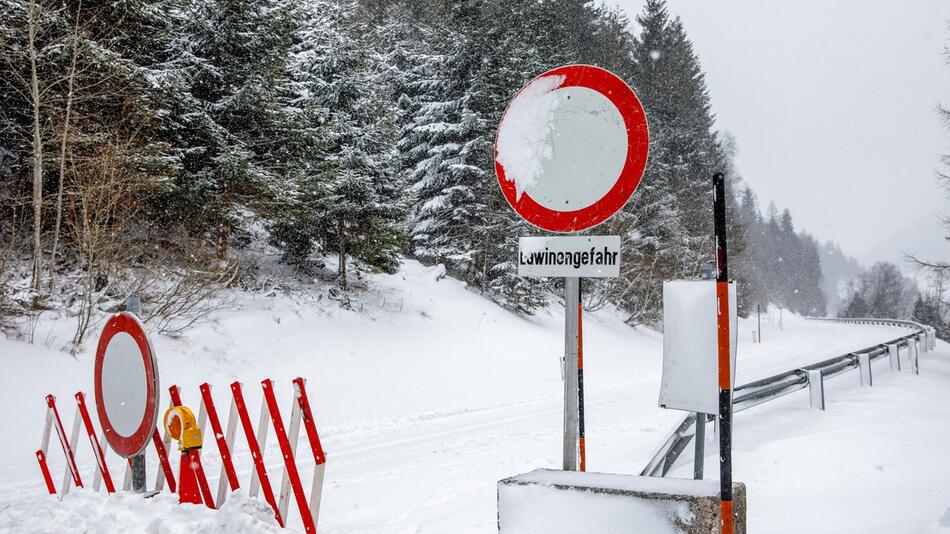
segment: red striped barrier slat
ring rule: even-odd
[[[36,450],[36,456],[45,481],[48,492],[52,495],[56,495],[56,491],[54,483],[46,461],[46,456],[42,450]]]
[[[66,457],[68,467],[74,483],[77,488],[83,487],[78,468],[75,462],[75,457],[72,449],[69,444],[57,409],[55,403],[55,397],[51,394],[46,397],[48,408],[53,414],[53,420],[57,434]]]
[[[167,480],[170,493],[176,493],[177,487],[176,481],[174,477],[174,472],[171,466],[169,454],[171,444],[171,440],[167,433],[162,437],[157,428],[165,425],[163,420],[157,427],[153,433],[152,440],[160,459],[162,469],[156,482],[156,489],[160,491],[164,483]],[[177,407],[181,406],[180,390],[177,385],[173,385],[168,388],[171,405]]]
[[[176,483],[167,452],[162,439],[157,428],[153,430],[152,440],[158,454],[162,471],[165,479],[167,481],[170,492],[175,493],[176,491]]]
[[[276,435],[284,460],[291,485],[305,529],[306,533],[315,533],[316,531],[297,468],[293,452],[290,445],[273,389],[273,385],[271,379],[266,379],[261,382],[268,409],[270,413]]]
[[[305,382],[303,378],[299,377],[293,380],[293,382],[297,388],[299,393],[297,399],[303,415],[304,424],[316,465],[320,465],[326,463],[326,457],[318,433],[314,417],[312,413],[308,397],[305,388]]]
[[[68,439],[69,447],[73,452],[74,456],[78,456],[79,436],[82,427],[82,423],[78,407],[77,405],[73,418],[73,425]],[[61,488],[61,496],[65,496],[70,490],[72,486],[71,482],[73,478],[71,470],[68,467],[65,469],[63,481]],[[77,465],[77,473],[78,471],[78,462]]]
[[[182,406],[181,398],[180,395],[180,391],[177,385],[173,385],[169,387],[169,392],[171,400],[173,406],[178,407]]]
[[[115,489],[112,478],[107,465],[104,452],[98,439],[96,436],[92,421],[87,409],[85,401],[85,395],[81,392],[76,392],[75,397],[82,421],[87,434],[100,472],[108,493],[114,493]]]
[[[266,500],[273,508],[277,522],[283,528],[284,522],[281,517],[266,470],[262,454],[249,416],[247,410],[240,382],[235,382],[231,384],[232,392],[237,408],[244,433],[251,451],[259,481]]]
[[[198,449],[191,449],[188,455],[191,466],[195,471],[200,493],[201,493],[202,499],[208,508],[215,509],[215,506],[205,474],[201,463]]]
[[[212,398],[209,384],[205,383],[199,387],[210,424],[215,438],[231,491],[239,490],[240,484],[233,463],[228,445]]]

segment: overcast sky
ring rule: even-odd
[[[950,138],[934,109],[941,102],[950,106],[950,70],[942,53],[947,43],[950,0],[916,0],[908,3],[885,0],[784,0],[780,1],[700,0],[667,0],[671,15],[680,15],[705,71],[719,128],[734,133],[739,146],[737,162],[741,174],[757,193],[763,210],[770,200],[791,210],[797,226],[821,238],[837,240],[847,252],[867,263],[879,259],[896,259],[903,251],[950,259],[950,243],[944,241],[937,216],[945,207],[945,198],[934,177],[940,153],[950,153]],[[622,0],[618,2],[632,17],[642,9],[643,0]]]

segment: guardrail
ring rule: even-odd
[[[868,318],[855,319],[833,318],[808,318],[809,320],[856,324],[891,326],[910,329],[911,333],[866,348],[741,385],[733,390],[733,412],[739,412],[805,388],[810,388],[812,407],[824,410],[824,380],[860,368],[862,385],[872,385],[871,363],[885,357],[890,359],[892,369],[901,371],[901,357],[903,351],[913,373],[920,372],[917,363],[918,353],[934,349],[936,342],[935,329],[912,321]],[[714,415],[690,413],[683,417],[673,431],[659,448],[651,460],[640,474],[646,476],[665,476],[696,435],[696,423],[698,418],[705,418],[705,422],[715,420]]]

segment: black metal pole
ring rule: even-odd
[[[729,286],[726,235],[726,218],[724,176],[721,172],[713,175],[714,194],[714,221],[717,267],[717,296],[719,309],[717,317],[719,390],[720,479],[722,534],[734,534],[732,482],[732,460],[731,456],[732,434],[731,347],[730,325]]]
[[[761,305],[757,303],[757,342],[760,343],[762,342],[761,335]]]
[[[143,453],[130,457],[130,464],[132,472],[132,482],[131,486],[134,493],[144,493],[147,491],[145,454]]]

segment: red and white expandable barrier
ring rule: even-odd
[[[197,473],[204,503],[214,509],[225,502],[227,495],[241,487],[233,457],[236,430],[239,423],[244,433],[253,462],[249,493],[253,497],[260,492],[274,510],[275,518],[281,526],[285,526],[291,494],[295,500],[306,532],[316,532],[322,495],[326,460],[303,378],[293,379],[293,400],[287,427],[278,407],[273,382],[269,379],[262,380],[263,400],[256,432],[245,402],[242,383],[231,383],[231,399],[226,428],[222,423],[211,393],[211,386],[205,382],[199,387],[200,401],[198,424],[204,435],[205,425],[210,424],[214,442],[222,460],[216,499],[212,502],[204,471]],[[66,469],[60,497],[68,493],[71,484],[84,487],[75,459],[80,425],[84,427],[97,463],[93,489],[99,490],[101,480],[105,482],[106,492],[113,493],[115,488],[101,444],[104,438],[97,436],[85,402],[85,396],[80,392],[75,395],[77,405],[72,434],[67,438],[53,395],[47,395],[46,418],[41,446],[36,455],[49,494],[57,494],[47,461],[50,434],[55,431],[66,457]],[[156,491],[161,491],[167,484],[169,491],[174,493],[178,489],[169,457],[171,439],[166,432],[163,437],[156,426],[151,438],[160,464],[155,485]],[[275,495],[264,461],[267,435],[271,422],[284,461],[279,492]],[[314,462],[314,472],[308,501],[297,464],[296,451],[302,423]],[[180,389],[174,385],[168,389],[171,406],[182,406]],[[123,489],[128,490],[131,485],[131,471],[127,466]]]

